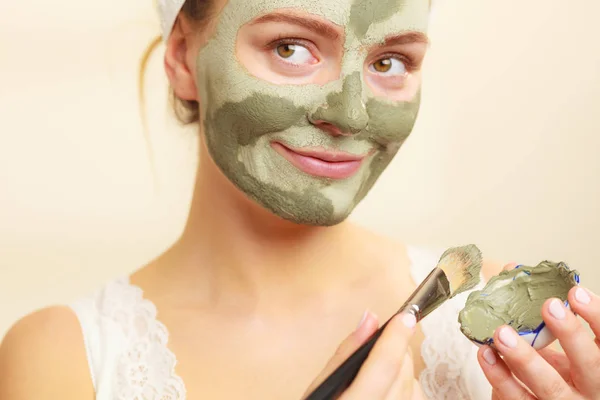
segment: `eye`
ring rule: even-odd
[[[298,44],[288,43],[280,43],[275,47],[274,51],[277,57],[282,59],[291,64],[295,64],[299,65],[306,64],[314,64],[318,61],[307,48],[303,46]]]
[[[383,75],[394,76],[403,75],[407,73],[407,67],[402,61],[397,58],[393,57],[389,57],[387,58],[383,58],[378,60],[369,66],[369,69],[373,72]]]

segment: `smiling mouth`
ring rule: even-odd
[[[346,179],[356,174],[360,168],[365,158],[370,154],[360,155],[354,155],[349,153],[336,151],[329,151],[311,148],[293,149],[279,142],[272,142],[271,147],[297,168],[303,172],[313,176],[334,179]]]

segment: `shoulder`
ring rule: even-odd
[[[446,250],[445,248],[435,247],[424,247],[408,246],[407,251],[408,255],[412,262],[414,271],[412,272],[424,274],[419,280],[424,279],[429,272],[437,265],[441,257]],[[500,273],[504,269],[517,265],[515,264],[505,264],[493,259],[486,258],[484,253],[481,269],[481,276],[484,283],[488,281],[494,276]]]
[[[407,259],[409,263],[411,275],[417,282],[423,280],[437,264],[440,258],[446,249],[434,246],[417,246],[400,243],[390,238],[379,236],[376,238],[381,241],[381,248],[386,250],[384,253],[391,259]],[[502,263],[493,259],[483,258],[481,273],[483,282],[489,281],[493,276],[497,275],[505,269],[510,269],[515,267],[517,263]]]
[[[397,260],[406,258],[406,245],[397,239],[380,233],[353,222],[351,226],[352,227],[354,238],[354,242],[360,244],[360,246],[356,246],[355,249],[365,253],[370,257],[374,258],[380,261],[384,261]]]
[[[408,251],[408,247],[403,243],[395,238],[379,233],[359,225],[353,224],[355,239],[351,242],[357,244],[352,247],[355,256],[355,260],[362,260],[365,264],[370,265],[370,269],[369,273],[389,279],[398,278],[401,282],[406,282],[406,276],[410,274],[410,267],[411,261]]]
[[[34,398],[94,399],[93,385],[88,371],[85,348],[81,330],[77,317],[68,307],[51,307],[33,313],[20,320],[11,328],[0,346],[0,397],[4,400],[18,400]]]
[[[439,259],[446,249],[439,246],[414,245],[403,243],[396,239],[370,230],[357,224],[353,224],[353,228],[361,238],[362,248],[367,251],[368,255],[382,264],[389,266],[404,273],[408,270],[416,282],[424,279],[427,275],[437,264]],[[482,275],[485,282],[505,269],[516,266],[515,262],[507,264],[490,259],[484,257],[482,268]],[[404,266],[408,268],[394,268]]]

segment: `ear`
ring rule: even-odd
[[[195,65],[191,65],[195,62],[195,57],[190,57],[189,52],[194,50],[191,41],[192,35],[185,35],[185,30],[182,24],[184,23],[182,18],[178,17],[173,29],[166,43],[166,50],[164,59],[166,72],[172,88],[177,97],[184,100],[197,101],[197,91],[195,79],[195,74],[191,71],[195,71]]]

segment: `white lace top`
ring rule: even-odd
[[[81,323],[89,366],[97,400],[186,400],[185,384],[175,373],[176,357],[167,347],[168,332],[165,326],[156,319],[156,307],[148,300],[143,298],[143,290],[130,284],[127,279],[120,279],[110,283],[92,296],[78,300],[70,305]],[[491,398],[491,389],[479,367],[476,358],[477,348],[460,333],[457,324],[457,314],[465,303],[467,292],[449,301],[420,323],[425,337],[422,347],[422,356],[427,366],[419,378],[426,397],[431,400],[482,400]],[[412,277],[417,282],[422,281],[436,264],[440,254],[409,247]]]

